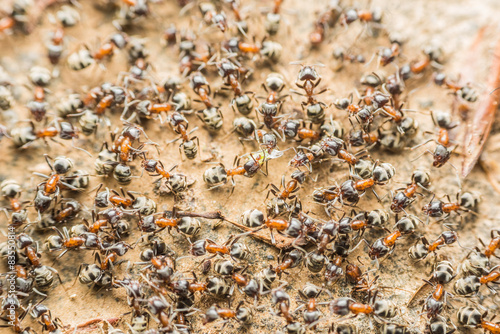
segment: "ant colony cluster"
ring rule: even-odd
[[[2,259],[0,292],[2,325],[17,333],[214,333],[398,333],[459,334],[470,328],[500,334],[500,324],[493,317],[499,309],[500,257],[500,230],[481,208],[478,184],[467,179],[487,137],[500,94],[500,65],[493,64],[486,92],[476,91],[473,84],[444,75],[447,58],[435,42],[415,53],[416,44],[391,30],[391,20],[381,9],[355,7],[344,1],[322,1],[318,11],[303,12],[286,1],[260,1],[140,0],[57,1],[13,0],[0,13],[0,37],[9,56],[0,60],[0,137],[3,153],[0,180],[2,216],[0,227],[9,237],[0,246]],[[431,85],[433,94],[452,104],[448,111],[437,103],[417,106],[411,95]],[[483,129],[468,112],[482,113]],[[31,48],[28,57],[17,44],[27,43]],[[21,63],[7,67],[7,58]]]

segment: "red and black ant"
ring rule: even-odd
[[[326,10],[319,14],[318,18],[314,21],[314,30],[310,33],[309,37],[309,41],[313,47],[320,45],[324,41],[327,30],[333,28],[341,16],[342,9],[334,1],[334,5],[330,5]]]
[[[393,212],[398,213],[405,210],[409,205],[415,201],[415,194],[421,194],[417,192],[418,187],[419,187],[428,191],[427,188],[430,184],[430,177],[429,173],[422,171],[418,170],[413,173],[411,179],[411,183],[408,184],[406,188],[400,188],[405,189],[396,193],[392,200],[391,209]],[[401,189],[396,189],[397,191]]]
[[[429,253],[433,252],[434,254],[439,249],[447,245],[457,242],[458,238],[458,234],[453,231],[444,231],[436,240],[431,243],[429,243],[425,237],[421,238],[422,243],[418,243],[409,249],[409,255],[412,259],[421,260],[427,257]]]

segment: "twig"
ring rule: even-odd
[[[94,325],[104,321],[112,325],[120,321],[122,317],[116,317],[114,318],[104,319],[100,318],[92,319],[85,322],[81,324],[74,326],[69,325],[64,328],[68,330],[68,332],[74,331],[76,329],[80,329]]]
[[[221,211],[217,210],[218,211],[202,213],[197,213],[182,211],[178,212],[177,215],[181,217],[198,217],[208,219],[224,219],[226,218],[222,215]]]
[[[176,211],[175,213],[177,217],[196,217],[208,219],[216,219],[225,220],[225,216],[220,212],[222,211],[217,210],[217,211],[201,213],[198,213],[186,211]],[[173,215],[173,211],[167,211],[169,210],[165,211],[165,214],[172,216]]]
[[[433,287],[426,283],[423,283],[413,294],[409,300],[407,304],[407,307],[412,307],[423,302],[423,300],[430,294],[428,293],[432,292]],[[432,277],[428,279],[432,279]]]
[[[495,116],[496,111],[500,97],[500,90],[498,90],[500,83],[500,39],[496,47],[493,62],[490,68],[488,81],[486,91],[482,96],[478,102],[478,106],[471,123],[468,127],[464,142],[464,159],[462,165],[462,176],[465,177],[469,174],[477,162],[489,135]]]
[[[292,248],[292,244],[294,240],[293,238],[287,238],[279,234],[275,234],[275,239],[276,243],[273,244],[268,231],[266,229],[253,233],[249,235],[279,249],[286,250]],[[229,220],[225,220],[234,225],[246,232],[250,232],[255,230],[251,228]]]

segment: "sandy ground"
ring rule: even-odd
[[[432,41],[440,44],[445,52],[444,72],[453,76],[465,75],[474,67],[474,83],[482,94],[498,29],[497,19],[500,14],[500,3],[493,1],[457,1],[453,3],[424,0],[402,2],[401,1],[372,1],[372,6],[380,6],[384,12],[383,24],[388,31],[402,34],[407,41],[403,48],[403,56],[395,62],[400,65],[421,57],[421,47]],[[299,66],[287,65],[292,61],[326,64],[318,70],[323,78],[322,85],[330,89],[321,97],[326,104],[352,93],[361,74],[375,70],[377,66],[375,60],[366,66],[348,63],[340,72],[333,71],[332,49],[337,46],[349,47],[354,39],[364,28],[357,22],[347,29],[337,28],[327,34],[327,42],[317,50],[310,51],[305,41],[312,27],[312,18],[328,1],[311,1],[305,6],[301,1],[287,0],[283,5],[286,21],[279,34],[272,38],[284,45],[283,60],[277,65],[257,64],[252,78],[244,83],[244,88],[261,96],[265,94],[260,85],[268,73],[275,71],[283,73],[288,83],[286,90],[292,88]],[[220,210],[234,222],[243,211],[250,208],[264,208],[265,188],[268,183],[279,184],[282,175],[289,175],[292,170],[286,165],[293,155],[291,149],[281,158],[270,162],[268,177],[258,174],[254,179],[237,178],[234,193],[230,196],[230,186],[208,191],[202,179],[202,172],[210,166],[199,159],[192,161],[181,160],[176,144],[165,144],[176,136],[167,126],[150,121],[143,124],[149,137],[159,144],[160,154],[151,149],[149,153],[169,166],[179,164],[178,170],[197,180],[188,195],[193,199],[189,203],[193,212]],[[93,261],[90,252],[71,252],[53,264],[61,274],[66,292],[59,284],[44,302],[65,325],[80,324],[90,319],[118,317],[129,311],[123,290],[94,292],[79,284],[73,285],[79,264]],[[415,323],[414,332],[422,332],[425,321],[417,318],[421,307],[406,308],[406,303],[431,271],[432,259],[413,264],[405,251],[422,235],[434,240],[444,228],[438,223],[420,227],[417,233],[399,242],[394,253],[378,269],[379,285],[398,288],[404,290],[385,289],[379,294],[400,306],[397,322]],[[176,47],[163,47],[160,42],[163,29],[174,23],[179,27],[196,27],[202,38],[216,40],[224,38],[220,33],[209,33],[200,21],[197,9],[178,17],[179,8],[172,0],[151,5],[154,12],[151,19],[141,21],[127,33],[145,37],[155,77],[161,80],[177,75],[178,52]],[[32,199],[35,193],[28,191],[41,181],[32,172],[46,169],[43,154],[64,155],[74,159],[78,168],[93,172],[93,161],[67,145],[38,143],[23,151],[16,150],[5,138],[0,144],[0,179],[14,178],[25,186],[24,199]],[[0,63],[19,85],[27,82],[26,73],[33,64],[51,67],[46,57],[44,43],[53,27],[47,16],[55,13],[56,5],[43,14],[42,22],[31,35],[1,36]],[[476,167],[462,185],[463,190],[481,192],[482,198],[477,219],[467,218],[458,228],[462,247],[478,246],[478,238],[489,241],[489,230],[498,225],[499,195],[492,187],[481,169]],[[80,72],[72,72],[63,63],[56,69],[61,75],[50,84],[49,103],[55,103],[65,91],[84,92],[103,80],[113,81],[119,72],[127,70],[126,56],[118,52],[104,70],[96,66]],[[227,99],[220,99],[225,118],[223,131],[217,134],[209,133],[195,116],[188,120],[201,128],[196,133],[200,140],[203,158],[214,152],[224,164],[231,166],[234,156],[257,149],[252,143],[242,146],[235,135],[226,136],[231,130],[234,114],[227,104]],[[92,48],[115,30],[111,23],[113,16],[98,11],[89,3],[82,1],[82,22],[75,27],[66,29],[66,49],[71,52],[84,43]],[[422,110],[450,110],[453,99],[445,90],[432,84],[431,74],[409,81],[406,108]],[[313,175],[317,175],[317,183],[308,180],[298,194],[307,210],[320,219],[327,219],[322,207],[312,202],[311,194],[314,188],[346,180],[349,172],[342,164],[330,169],[326,162],[322,168],[315,168]],[[420,152],[405,152],[405,158],[376,149],[370,153],[373,158],[392,163],[397,169],[395,181],[406,182],[415,168],[420,166],[431,167],[429,156],[407,163]],[[432,170],[432,188],[438,197],[448,194],[453,198],[459,189],[453,168],[447,166]],[[246,237],[245,241],[255,253],[250,272],[256,272],[270,264],[275,264],[279,251],[266,244]],[[322,285],[322,276],[312,274],[305,269],[295,268],[282,278],[289,283],[287,290],[293,299],[306,282]],[[270,315],[268,306],[254,314],[254,322],[247,332],[275,332],[283,327],[284,319]],[[141,179],[136,179],[126,188],[148,195],[156,201],[159,209],[171,209],[175,200],[172,196],[161,197],[152,192],[152,178],[144,174]],[[243,8],[253,17],[250,21],[250,34],[262,39],[261,18],[256,11],[270,5],[263,1],[243,1]],[[388,46],[387,37],[375,39],[362,34],[352,49],[370,59],[381,45]],[[18,88],[19,98],[13,109],[17,114],[3,112],[1,123],[9,125],[28,116],[24,104],[29,98],[29,90]],[[238,231],[225,223],[213,230],[213,222],[204,221],[200,235],[221,242]],[[104,126],[95,137],[82,137],[77,144],[95,155],[103,141],[110,139]],[[174,232],[165,236],[179,255],[187,254],[190,245],[185,238]],[[465,257],[467,250],[455,245],[440,252],[456,265]],[[471,67],[469,47],[482,26],[488,26],[480,48],[474,55],[475,66]],[[201,313],[190,318],[194,332],[213,333],[219,331],[220,325],[201,327]],[[119,185],[112,178],[91,177],[90,190],[103,181],[107,187],[118,189]],[[350,289],[342,280],[330,290],[335,297],[347,295]],[[365,211],[379,205],[371,194],[367,194],[359,205]],[[302,98],[294,95],[284,106],[284,113],[297,109]],[[320,323],[316,332],[326,333],[331,322],[329,311],[324,307],[325,320]],[[353,320],[363,333],[374,332],[365,317]],[[416,112],[420,127],[432,129],[430,116]],[[332,107],[327,112],[347,125],[345,114]],[[204,311],[213,303],[213,299],[202,297],[196,305]],[[385,187],[376,190],[383,195],[399,187],[399,183],[393,182]],[[190,271],[194,261],[188,259],[179,264],[179,271]],[[363,270],[371,268],[369,260],[360,247],[357,252],[364,263]],[[240,331],[238,324],[231,322],[223,329],[226,334]],[[214,72],[206,77],[215,86],[220,86],[221,79]],[[76,197],[91,208],[91,194],[85,193]],[[488,159],[499,161],[500,154],[489,147]],[[375,231],[365,236],[370,243],[384,233]],[[133,262],[138,261],[138,250],[132,250],[126,256]],[[119,125],[118,116],[107,112],[113,124],[112,129]],[[42,259],[51,264],[55,255],[44,252]],[[140,161],[134,161],[134,175],[140,175]],[[131,243],[137,239],[139,232],[135,230],[127,240]],[[39,240],[44,240],[50,233],[34,232]],[[413,210],[419,210],[428,197],[413,205]],[[460,167],[461,156],[454,156],[451,162]],[[420,132],[413,142],[422,142],[425,138]],[[281,150],[291,147],[290,143],[280,143]],[[120,327],[125,328],[129,315],[124,317]],[[269,297],[265,297],[259,304],[269,305]],[[456,310],[448,313],[456,323]],[[395,69],[389,65],[385,70],[391,74]],[[329,300],[328,295],[322,294],[321,301]],[[464,302],[458,299],[452,303],[457,306]],[[1,218],[1,227],[5,229],[5,219]],[[500,138],[492,134],[492,143]],[[491,307],[499,307],[497,298]],[[192,94],[186,83],[183,89]],[[119,269],[116,276],[121,277],[123,272]],[[239,293],[233,305],[242,297]],[[455,216],[450,222],[459,223]],[[365,3],[355,3],[361,8]]]

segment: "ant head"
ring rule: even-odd
[[[307,174],[303,171],[297,170],[291,174],[291,178],[297,181],[301,184],[305,181],[306,175]]]
[[[152,159],[144,159],[141,164],[144,169],[148,172],[152,172],[151,173],[156,171],[156,168],[158,163],[156,160]]]
[[[138,140],[140,136],[141,132],[142,131],[138,128],[134,126],[129,126],[123,130],[122,135],[131,139],[132,140]]]
[[[434,159],[433,164],[433,166],[438,168],[443,166],[449,159],[451,156],[451,151],[450,151],[444,146],[440,144],[438,145],[437,145],[435,150],[433,154]]]
[[[298,80],[301,81],[315,81],[319,79],[319,75],[313,66],[308,65],[304,65],[300,70],[298,76]]]
[[[338,109],[343,110],[347,109],[350,104],[351,104],[351,100],[350,100],[347,98],[341,98],[343,99],[338,99],[334,102],[334,106]]]
[[[270,90],[277,92],[281,91],[283,89],[285,84],[283,76],[279,73],[277,73],[273,72],[268,75],[266,79],[265,84]]]

